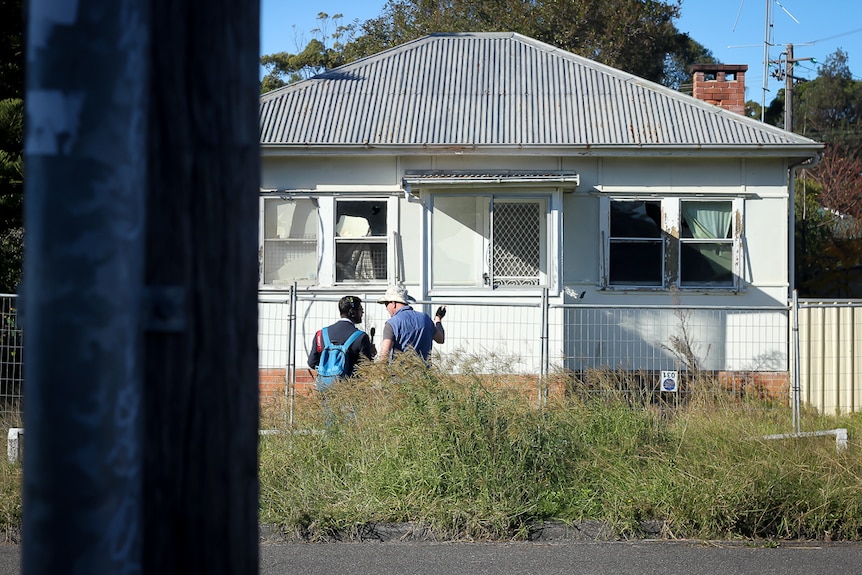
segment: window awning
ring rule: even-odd
[[[423,188],[444,187],[525,186],[535,187],[574,188],[579,184],[579,174],[573,171],[551,170],[536,171],[528,170],[496,170],[474,171],[426,170],[406,171],[402,181],[405,190],[409,191],[411,187]]]

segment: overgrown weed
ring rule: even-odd
[[[685,402],[657,404],[620,372],[606,373],[591,382],[590,389],[573,387],[565,397],[550,397],[540,412],[529,395],[509,384],[519,379],[468,360],[455,371],[449,366],[428,367],[406,354],[391,365],[363,365],[359,377],[343,383],[329,396],[329,407],[339,416],[327,421],[317,405],[317,433],[266,436],[261,439],[261,520],[310,537],[326,537],[382,522],[411,522],[428,527],[437,537],[460,539],[525,538],[534,523],[548,520],[605,522],[618,537],[638,536],[645,521],[662,522],[669,537],[861,540],[862,536],[862,503],[859,493],[862,465],[858,457],[862,427],[860,417],[806,419],[806,423],[849,428],[851,439],[849,450],[837,452],[833,437],[777,441],[762,438],[789,426],[790,410],[767,403],[741,402],[726,391],[699,381],[696,392]]]

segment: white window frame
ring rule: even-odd
[[[393,236],[397,231],[398,217],[398,198],[390,195],[362,194],[295,195],[281,194],[261,195],[260,201],[259,238],[260,260],[259,285],[261,289],[272,290],[289,289],[293,283],[278,284],[264,283],[267,271],[264,267],[267,242],[273,239],[265,237],[264,223],[266,201],[278,200],[313,201],[317,206],[317,278],[297,281],[297,285],[318,288],[340,288],[360,286],[379,287],[387,285],[395,275],[395,250]],[[369,243],[386,243],[386,278],[364,281],[349,281],[336,282],[336,203],[338,199],[349,201],[374,201],[386,203],[386,219],[387,231],[385,240],[378,236]]]
[[[714,291],[737,292],[743,289],[744,256],[744,214],[745,198],[722,195],[696,196],[649,196],[633,194],[603,194],[600,198],[600,246],[602,251],[599,260],[600,289],[611,291],[664,291],[672,289],[683,291]],[[612,201],[659,201],[661,208],[662,251],[661,285],[615,285],[610,283],[610,221]],[[725,201],[731,203],[731,237],[728,241],[732,243],[732,281],[730,285],[721,285],[708,283],[693,285],[681,285],[681,267],[680,248],[683,243],[699,240],[681,238],[682,221],[681,208],[683,201]]]
[[[262,195],[259,200],[259,287],[267,289],[290,289],[294,283],[298,285],[309,286],[316,285],[319,281],[319,249],[322,229],[320,224],[319,209],[316,198],[308,196]],[[288,237],[280,238],[267,236],[266,213],[267,205],[274,202],[310,202],[318,211],[318,223],[316,229],[316,237],[312,238]],[[271,244],[284,242],[291,243],[305,243],[313,240],[316,247],[314,253],[317,262],[313,276],[303,278],[287,279],[282,282],[276,282],[266,283],[267,276],[271,271],[267,266],[267,255]]]
[[[452,189],[444,192],[423,193],[423,200],[429,207],[427,225],[429,240],[426,250],[426,260],[428,264],[429,275],[428,279],[430,295],[466,295],[492,292],[496,295],[521,295],[538,293],[547,288],[552,295],[559,292],[560,241],[562,210],[562,192],[558,190],[503,189],[481,190]],[[484,219],[482,254],[480,254],[483,273],[489,273],[488,282],[478,278],[474,285],[434,285],[434,261],[434,203],[437,198],[452,198],[454,197],[485,198],[489,210]],[[525,202],[537,202],[542,215],[540,255],[542,262],[537,285],[494,285],[488,257],[493,247],[493,207],[495,203]]]

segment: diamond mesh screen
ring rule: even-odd
[[[499,285],[539,285],[541,246],[541,225],[539,204],[535,202],[507,202],[494,204],[494,237],[493,260],[494,282]]]

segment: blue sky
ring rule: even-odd
[[[839,47],[848,53],[850,67],[856,79],[862,80],[862,0],[683,0],[681,17],[675,25],[712,51],[718,59],[727,64],[747,64],[749,68],[746,74],[747,99],[762,101],[764,78],[764,41],[770,29],[769,60],[777,60],[788,44],[793,44],[795,58],[815,58],[821,62]],[[310,31],[319,26],[318,13],[343,14],[342,25],[357,19],[361,21],[380,16],[386,0],[317,0],[309,3],[296,0],[261,0],[261,55],[282,51],[295,52],[316,36]],[[794,76],[812,79],[816,76],[816,63],[798,62]],[[770,102],[784,84],[767,74],[766,104]],[[767,27],[767,5],[771,5],[771,26]]]

